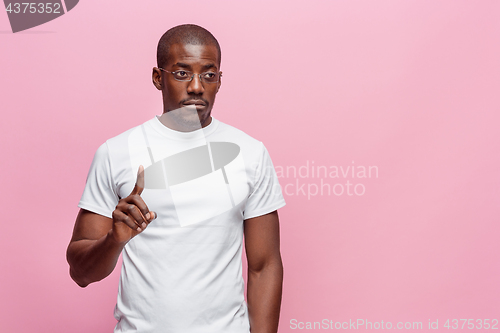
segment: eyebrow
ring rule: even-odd
[[[174,64],[173,66],[185,68],[189,68],[190,70],[191,66],[190,65],[183,63],[177,62],[179,63]]]
[[[182,67],[180,68],[192,69],[192,67],[191,65],[179,62],[175,64],[172,66]],[[217,69],[217,67],[214,63],[210,63],[202,66],[203,70],[210,69],[208,68],[213,68]]]
[[[217,69],[217,66],[215,64],[211,63],[209,64],[207,64],[202,67],[204,69],[214,68]]]

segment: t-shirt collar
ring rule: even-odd
[[[163,124],[159,119],[160,116],[157,115],[152,119],[151,124],[155,130],[164,136],[174,139],[179,140],[188,140],[199,139],[211,135],[217,128],[220,122],[212,116],[212,120],[210,124],[203,128],[194,131],[188,132],[183,132],[171,129]]]

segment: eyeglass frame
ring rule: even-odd
[[[169,71],[162,68],[158,67],[159,70],[170,73],[174,74],[174,73],[179,71],[183,71],[192,74],[190,79],[188,80],[180,80],[175,77],[175,75],[174,75],[174,79],[177,81],[182,82],[192,82],[194,75],[198,75],[200,82],[205,83],[210,83],[208,84],[216,83],[220,82],[220,80],[222,77],[222,71],[218,71],[218,76],[219,74],[217,81],[213,82],[208,82],[203,80],[205,79],[202,79],[202,74],[209,73],[214,73],[212,72],[204,72],[199,74],[186,70],[181,69],[179,70],[173,71]]]

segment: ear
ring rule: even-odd
[[[160,70],[158,68],[154,67],[153,66],[152,76],[152,80],[153,84],[158,90],[162,90],[162,74]]]

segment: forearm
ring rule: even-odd
[[[264,267],[259,271],[253,271],[249,269],[248,275],[247,292],[248,307],[249,313],[251,333],[276,333],[278,329],[282,292],[283,270],[281,260],[277,261]]]
[[[79,286],[84,287],[93,282],[100,281],[109,275],[115,267],[120,254],[125,244],[121,244],[116,242],[111,234],[111,230],[107,234],[97,240],[84,239],[71,242],[67,251],[67,260],[70,266],[70,276]]]

